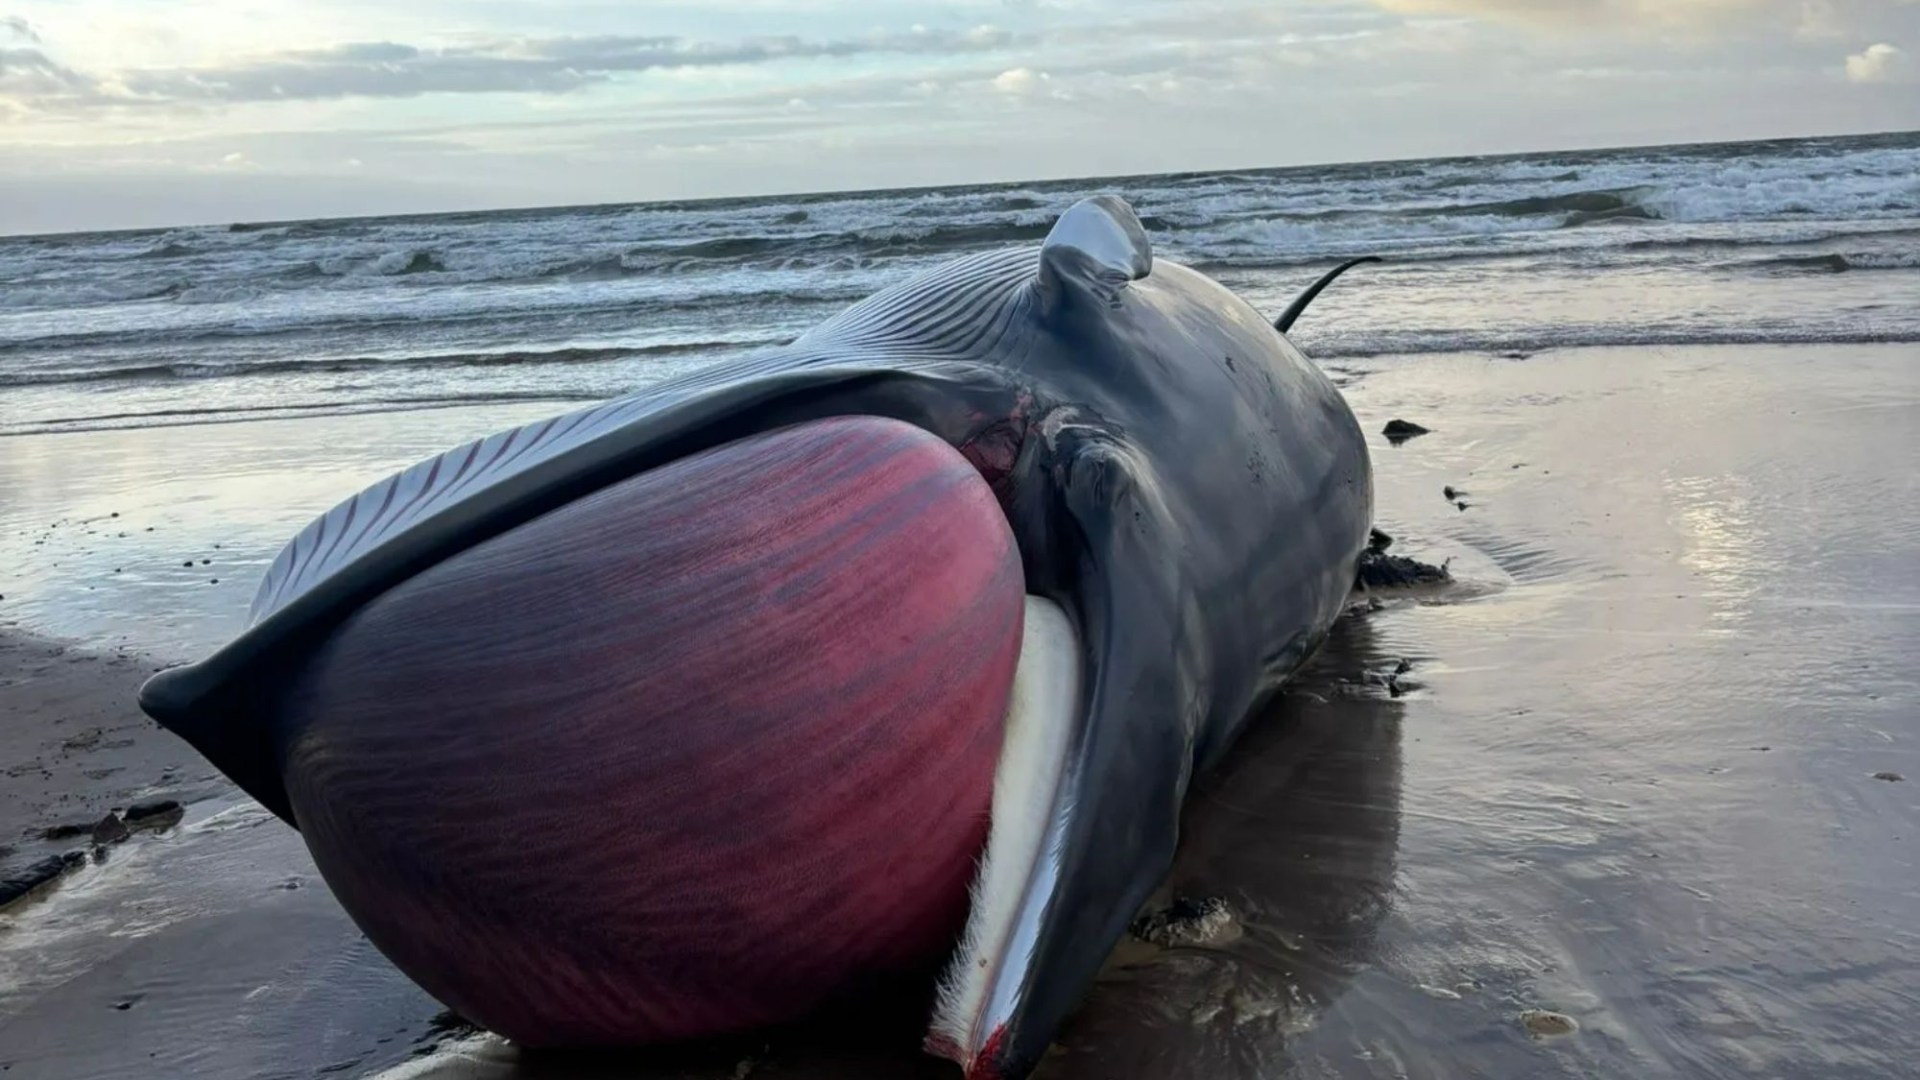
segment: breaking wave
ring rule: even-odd
[[[343,357],[312,359],[285,359],[231,363],[166,362],[85,369],[64,369],[0,372],[0,387],[82,383],[190,380],[294,374],[328,374],[373,371],[440,370],[456,367],[477,368],[534,365],[573,365],[703,354],[718,355],[777,345],[789,339],[779,337],[666,343],[646,346],[579,347],[541,350],[454,353],[387,357]]]
[[[1303,345],[1328,356],[1464,350],[1526,351],[1575,345],[1909,340],[1920,319],[1920,136],[1906,135],[1449,159],[748,199],[264,223],[0,239],[0,383],[40,415],[170,412],[176,419],[328,393],[342,410],[377,382],[383,399],[624,392],[633,377],[783,340],[841,306],[961,252],[1040,243],[1060,211],[1091,192],[1118,193],[1136,206],[1158,258],[1198,266],[1270,309],[1335,258],[1378,253],[1389,263],[1337,288],[1302,329]]]

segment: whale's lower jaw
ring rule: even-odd
[[[1070,747],[1083,694],[1082,643],[1066,613],[1050,600],[1027,596],[1022,643],[993,791],[990,832],[971,892],[972,902],[964,936],[942,979],[925,1046],[928,1052],[956,1062],[972,1077],[987,1075],[994,1035],[1007,1020],[1013,991],[1021,984],[1040,926],[1039,914],[1059,873],[1054,808],[1063,794]]]

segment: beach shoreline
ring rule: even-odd
[[[1897,1075],[1920,1050],[1908,1005],[1920,997],[1912,898],[1920,888],[1920,684],[1906,660],[1920,649],[1920,490],[1908,464],[1920,424],[1920,353],[1911,345],[1569,349],[1521,358],[1468,354],[1337,362],[1375,458],[1378,525],[1396,537],[1393,553],[1449,562],[1457,582],[1444,590],[1362,597],[1311,668],[1196,791],[1177,864],[1158,902],[1217,897],[1233,915],[1232,939],[1176,949],[1128,941],[1062,1036],[1040,1076]],[[450,1039],[437,1007],[374,953],[331,900],[295,834],[242,799],[181,742],[138,715],[132,695],[146,673],[203,651],[243,610],[253,571],[309,515],[450,430],[443,417],[396,420],[385,444],[275,457],[320,420],[221,426],[201,479],[190,443],[159,459],[124,432],[65,435],[61,455],[122,467],[84,492],[13,476],[8,493],[38,493],[34,521],[122,519],[152,573],[220,542],[224,592],[188,589],[216,570],[184,566],[176,589],[148,580],[95,593],[119,617],[77,627],[87,649],[46,640],[36,619],[102,573],[102,536],[54,555],[14,538],[13,573],[47,572],[0,602],[1,843],[20,857],[91,847],[32,840],[35,832],[155,798],[185,803],[178,826],[136,832],[37,898],[0,914],[0,974],[29,989],[0,995],[0,1061],[18,1076],[206,1076],[382,1074],[454,1080],[603,1075],[950,1076],[911,1047],[864,1055],[781,1038],[590,1063],[525,1056],[488,1039]],[[1432,429],[1396,447],[1379,433],[1394,418]],[[350,444],[378,420],[342,420]],[[248,518],[233,508],[280,497]]]
[[[0,629],[0,692],[9,720],[0,726],[0,762],[4,762],[5,785],[0,788],[0,878],[18,877],[29,866],[57,857],[87,856],[96,828],[109,816],[167,801],[191,802],[227,791],[231,785],[185,744],[140,713],[134,702],[139,683],[157,667],[149,657],[129,651],[103,653]]]

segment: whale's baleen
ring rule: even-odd
[[[1334,385],[1266,319],[1208,277],[1154,257],[1135,214],[1105,196],[1069,209],[1041,247],[969,255],[869,298],[785,347],[667,381],[640,394],[479,440],[384,480],[313,521],[269,567],[244,634],[201,662],[153,677],[141,705],[305,836],[327,881],[376,944],[435,995],[515,1038],[534,1043],[647,1041],[793,1018],[868,976],[946,961],[926,1045],[979,1077],[1018,1077],[1031,1068],[1170,863],[1187,786],[1316,647],[1340,611],[1369,533],[1373,488],[1364,436]]]

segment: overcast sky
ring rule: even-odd
[[[662,0],[0,0],[0,233],[1134,173],[1452,154],[1920,128],[1920,0]]]

